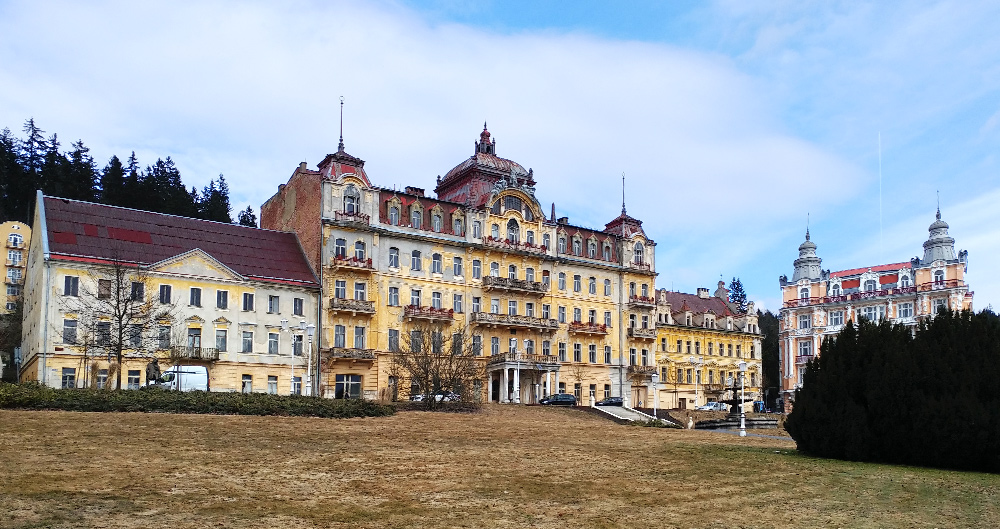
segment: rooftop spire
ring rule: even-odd
[[[338,147],[338,152],[344,152],[345,148],[343,138],[343,117],[344,97],[340,95],[340,137]]]
[[[938,189],[937,194],[937,206],[936,219],[939,220],[941,219],[940,204],[940,193]]]
[[[626,215],[625,198],[625,174],[623,171],[622,176],[622,193],[623,197],[622,206],[622,215]]]
[[[808,242],[810,240],[809,223],[809,214],[807,211],[807,226],[806,235],[805,237]]]

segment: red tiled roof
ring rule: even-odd
[[[671,306],[673,311],[684,310],[685,306],[690,312],[698,314],[708,312],[709,310],[718,315],[723,315],[727,309],[727,305],[719,298],[712,296],[706,299],[702,298],[695,294],[666,291],[666,300]]]
[[[830,277],[843,277],[855,275],[859,275],[865,272],[870,268],[874,272],[897,271],[903,268],[909,268],[912,264],[908,262],[899,263],[889,264],[867,267],[831,272]]]
[[[214,222],[46,196],[44,200],[45,219],[50,252],[57,260],[60,256],[102,259],[116,259],[148,265],[199,248],[243,276],[266,281],[318,286],[318,282],[309,265],[295,234]]]

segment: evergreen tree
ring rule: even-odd
[[[251,227],[257,227],[257,218],[250,206],[249,205],[246,209],[239,213],[238,217],[238,221],[239,225]]]
[[[19,220],[25,222],[31,222],[27,217],[27,202],[24,197],[26,191],[31,192],[24,184],[25,175],[18,158],[18,142],[9,129],[5,127],[0,133],[0,220]]]
[[[41,189],[48,195],[53,196],[71,198],[66,196],[68,194],[67,187],[67,172],[69,161],[59,150],[61,146],[58,139],[57,134],[53,134],[47,141],[47,147],[44,153],[41,174]]]
[[[218,184],[214,180],[207,186],[203,189],[199,204],[199,217],[203,219],[229,223],[233,222],[230,214],[231,208],[229,201],[229,189],[223,175],[220,174]]]
[[[89,152],[89,148],[85,147],[81,139],[72,144],[73,149],[69,154],[68,163],[64,172],[64,187],[66,191],[65,198],[89,201],[94,201],[97,196],[97,185],[98,177],[95,163]]]
[[[134,151],[132,151],[123,168],[124,172],[123,193],[116,205],[137,209],[141,209],[140,206],[143,188],[143,178],[142,171]]]
[[[43,188],[43,167],[45,163],[45,155],[49,147],[44,137],[44,132],[34,122],[32,117],[25,122],[23,129],[25,139],[19,142],[19,162],[22,168],[21,172],[22,178],[9,182],[9,204],[11,208],[12,218],[31,223],[34,210],[36,190]]]
[[[758,309],[758,322],[762,337],[762,366],[763,388],[765,395],[765,406],[773,410],[781,387],[779,361],[779,324],[778,319],[771,311],[763,312]]]
[[[113,156],[101,172],[100,183],[101,192],[100,197],[102,203],[110,205],[124,206],[125,196],[125,183],[126,179],[125,174],[125,169],[121,162],[117,156]]]
[[[748,306],[747,297],[741,282],[737,277],[734,276],[729,286],[729,301],[739,307],[741,312],[745,312]]]

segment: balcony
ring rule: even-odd
[[[705,393],[708,394],[720,394],[726,391],[725,385],[720,383],[710,383],[702,386]]]
[[[171,359],[201,360],[204,361],[217,361],[219,358],[219,351],[215,348],[209,348],[186,346],[172,346],[170,349],[170,355]]]
[[[628,368],[628,373],[634,375],[650,376],[651,375],[657,373],[657,367],[655,366],[630,365]]]
[[[492,365],[506,363],[514,363],[544,365],[558,365],[558,361],[556,355],[541,355],[514,353],[501,353],[503,354],[494,355],[489,358],[487,365]]]
[[[919,292],[962,287],[966,286],[963,280],[949,280],[941,282],[931,282],[903,287],[883,289],[871,291],[864,291],[834,296],[825,296],[794,299],[784,302],[783,308],[803,307],[813,305],[832,303],[840,303],[891,296],[911,295]]]
[[[633,271],[646,273],[653,274],[651,263],[645,262],[637,263],[634,261],[629,261],[626,267]]]
[[[656,304],[654,298],[645,296],[629,296],[628,306],[631,308],[639,308],[650,309],[655,308]]]
[[[544,255],[547,251],[547,247],[543,245],[537,245],[525,242],[515,241],[508,239],[493,238],[491,235],[484,238],[484,245],[488,247],[495,248],[507,251],[518,251],[536,255]]]
[[[570,333],[579,334],[583,334],[604,335],[608,334],[608,327],[603,324],[584,322],[571,322],[568,329]]]
[[[526,293],[531,295],[544,296],[547,290],[545,284],[539,282],[491,276],[485,276],[482,281],[483,288],[487,291],[501,291]]]
[[[7,248],[12,249],[25,249],[26,247],[25,243],[23,241],[19,242],[11,242],[8,238],[6,245]]]
[[[963,280],[952,279],[954,280],[938,281],[922,283],[918,286],[918,290],[922,292],[956,288],[966,286]]]
[[[628,336],[634,339],[649,340],[656,340],[656,330],[652,328],[648,328],[630,327],[628,330]]]
[[[373,350],[367,349],[333,347],[322,352],[322,357],[325,362],[331,362],[339,360],[364,361],[375,361],[375,354]]]
[[[356,212],[334,211],[334,220],[340,223],[347,224],[357,224],[367,226],[370,224],[370,216],[360,212]]]
[[[815,357],[811,354],[808,355],[797,355],[796,358],[796,364],[806,364]]]
[[[358,300],[339,298],[331,298],[329,302],[329,310],[333,312],[348,312],[352,314],[374,314],[376,310],[373,301]]]
[[[363,272],[373,272],[373,267],[372,261],[370,258],[366,259],[359,259],[355,257],[350,257],[335,255],[330,263],[334,269],[353,270]]]
[[[550,331],[554,331],[558,329],[558,321],[554,319],[537,318],[532,316],[500,314],[481,312],[472,313],[471,321],[476,324],[485,325],[496,327],[521,328],[546,332]]]
[[[6,265],[8,267],[12,267],[23,268],[25,265],[25,261],[21,259],[14,260],[8,259],[7,258]]]
[[[414,320],[424,321],[432,323],[451,322],[454,318],[454,311],[450,309],[437,308],[412,305],[404,306],[404,317],[411,321]]]

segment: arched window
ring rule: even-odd
[[[610,245],[606,244],[605,244],[603,248],[603,256],[604,260],[609,261],[611,260],[611,249]]]
[[[588,257],[592,258],[596,258],[597,256],[597,246],[595,242],[591,241],[589,242],[588,243]]]
[[[519,241],[520,230],[517,221],[514,219],[510,219],[507,224],[507,239],[514,243],[518,243]]]
[[[558,242],[558,252],[561,253],[566,253],[567,246],[566,239],[565,237],[559,237]]]
[[[831,288],[830,296],[840,296],[842,291],[841,292],[841,288],[839,284],[834,284]]]
[[[810,289],[806,287],[807,288],[801,288],[800,291],[800,299],[809,299],[810,297]]]
[[[876,290],[877,286],[877,281],[873,279],[868,279],[870,280],[866,280],[864,284],[864,288],[865,292],[873,292]]]
[[[900,286],[903,287],[907,287],[911,285],[911,281],[909,276],[907,275],[903,275],[900,279]]]
[[[644,248],[642,243],[636,242],[634,249],[634,262],[637,264],[644,264]]]
[[[511,279],[517,279],[517,268],[514,264],[508,266],[508,278]]]
[[[388,217],[390,225],[394,225],[395,226],[399,225],[400,216],[400,212],[398,206],[390,206],[388,213]]]
[[[8,235],[8,241],[12,246],[16,247],[20,247],[23,243],[23,238],[20,234],[12,233]]]
[[[453,221],[453,233],[458,236],[464,235],[464,229],[463,222],[461,218],[455,218]]]
[[[366,247],[365,243],[361,241],[357,241],[355,244],[355,258],[358,260],[365,260]]]
[[[422,213],[419,209],[415,208],[411,208],[410,219],[410,225],[412,228],[421,229],[422,227]]]
[[[350,214],[358,213],[360,209],[360,194],[354,185],[352,184],[346,187],[344,195],[344,212]]]
[[[943,270],[938,270],[933,272],[933,279],[934,283],[939,284],[943,283],[945,279],[945,274]]]
[[[499,264],[496,262],[492,262],[490,265],[490,276],[497,277],[499,277]]]
[[[441,232],[443,227],[443,223],[442,216],[438,214],[434,214],[432,217],[432,230],[437,233]]]

